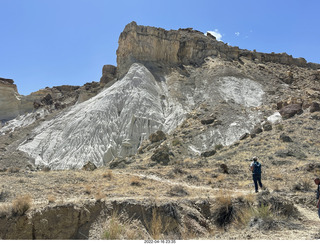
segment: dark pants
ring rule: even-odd
[[[261,174],[252,174],[255,187],[255,191],[258,192],[258,182],[261,189],[262,187],[261,178]]]

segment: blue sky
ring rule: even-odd
[[[163,0],[159,1],[145,0],[41,0],[0,0],[1,19],[0,24],[0,77],[15,79],[19,93],[25,95],[42,88],[60,85],[82,85],[87,82],[100,80],[103,64],[116,64],[116,50],[118,46],[118,39],[126,24],[135,21],[140,25],[160,27],[168,30],[191,27],[202,32],[213,31],[220,35],[221,40],[233,46],[238,46],[244,49],[278,53],[285,52],[295,57],[303,57],[309,62],[320,63],[320,0],[314,0],[215,0]]]

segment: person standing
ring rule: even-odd
[[[253,179],[255,188],[255,192],[258,192],[258,183],[261,189],[262,188],[261,177],[261,162],[260,164],[257,160],[257,157],[253,157],[252,159],[253,161],[250,165],[250,169],[252,172]]]
[[[317,189],[317,201],[318,215],[320,219],[320,178],[315,178],[317,179],[314,179],[315,184],[318,186]]]

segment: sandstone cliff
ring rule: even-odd
[[[68,86],[70,85],[57,86],[50,88],[48,87],[32,93],[26,96],[20,95],[17,90],[17,88],[12,79],[8,79],[0,78],[0,121],[4,122],[15,118],[20,115],[34,111],[40,108],[44,108],[51,111],[62,109],[68,107],[77,103],[78,102],[83,102],[96,95],[103,87],[102,83],[95,82],[87,83],[82,86]]]
[[[8,79],[0,78],[0,102],[1,106],[0,113],[0,120],[9,120],[16,117],[19,113],[19,109],[20,103],[19,95],[17,91],[17,88],[13,81],[14,80]]]
[[[271,62],[289,65],[295,65],[301,67],[309,67],[313,69],[320,69],[320,64],[309,63],[303,58],[295,58],[285,53],[278,54],[274,53],[269,54],[241,49],[237,47],[230,46],[220,41],[217,41],[215,37],[209,34],[207,36],[202,33],[191,28],[167,31],[166,29],[137,25],[137,22],[132,22],[126,26],[119,39],[119,46],[117,52],[118,77],[122,77],[133,63],[138,62],[142,63],[152,71],[154,69],[156,70],[161,69],[162,71],[169,67],[183,65],[191,65],[198,66],[204,63],[205,57],[218,57],[229,60],[239,60],[239,58],[244,57],[260,63],[265,62]]]

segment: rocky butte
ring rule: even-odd
[[[42,123],[33,130],[30,138],[22,143],[17,149],[28,154],[36,165],[46,165],[54,169],[80,168],[89,161],[99,166],[107,165],[114,159],[134,155],[151,133],[160,130],[166,133],[171,133],[188,120],[198,118],[203,125],[210,124],[202,129],[190,132],[189,138],[185,141],[190,155],[199,155],[219,145],[230,145],[262,123],[277,110],[263,109],[264,105],[269,107],[282,97],[283,106],[287,104],[292,91],[288,86],[298,84],[301,78],[296,75],[306,71],[306,75],[317,79],[319,64],[308,63],[302,58],[295,58],[286,54],[268,54],[239,49],[216,40],[214,36],[196,31],[190,28],[168,31],[160,28],[140,26],[133,22],[126,26],[119,38],[119,46],[117,52],[117,67],[106,64],[103,68],[103,74],[99,83],[86,84],[82,87],[64,86],[44,89],[20,99],[12,82],[1,82],[11,90],[4,94],[11,99],[10,106],[2,112],[8,119],[24,112],[36,111],[40,108],[52,111],[69,107],[60,112],[58,116]],[[1,130],[5,131],[20,123],[16,121]],[[304,107],[310,106],[311,101],[304,101]],[[34,101],[26,107],[24,100]]]
[[[304,58],[295,58],[285,53],[278,54],[274,53],[269,54],[254,51],[250,51],[230,46],[220,41],[217,41],[215,37],[210,34],[204,35],[204,33],[194,30],[191,28],[167,31],[161,28],[150,27],[137,25],[136,22],[132,22],[126,26],[119,39],[119,47],[117,51],[117,55],[118,77],[122,77],[133,63],[138,62],[142,63],[148,68],[160,68],[175,67],[181,65],[189,65],[198,66],[202,65],[207,57],[217,57],[229,60],[239,60],[241,57],[258,62],[272,62],[287,65],[295,65],[301,67],[309,67],[313,69],[320,69],[319,64],[311,63],[307,63]]]

